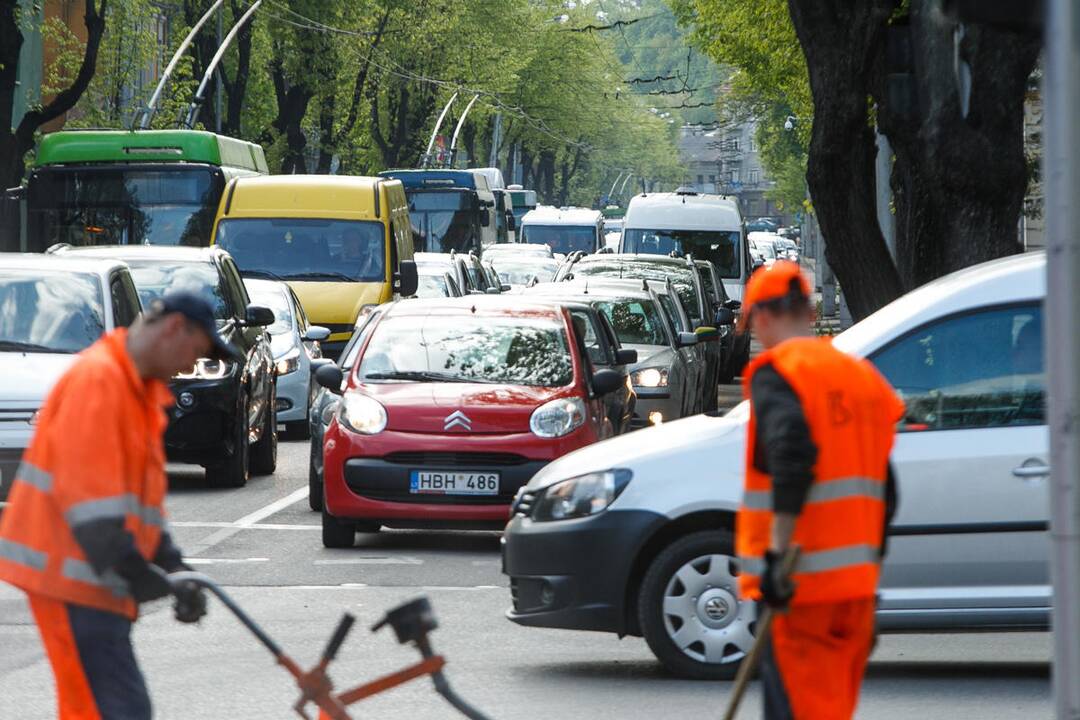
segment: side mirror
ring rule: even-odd
[[[723,306],[737,313],[741,310],[742,304],[740,300],[730,299],[724,303]]]
[[[615,357],[617,365],[631,365],[638,362],[638,350],[621,348],[616,351]]]
[[[492,295],[500,294],[503,291],[499,288],[495,287],[489,287],[485,290],[485,294]]]
[[[257,305],[249,305],[245,312],[244,325],[254,327],[265,327],[271,325],[275,322],[275,317],[273,311],[269,308]]]
[[[480,216],[480,223],[482,227],[489,227],[491,223],[490,211],[486,208],[482,208]]]
[[[501,292],[507,292],[511,290],[512,286],[508,284],[501,284],[500,286]]]
[[[624,386],[626,381],[623,375],[611,369],[604,368],[596,371],[591,378],[591,386],[593,391],[596,396],[603,396],[613,392]]]
[[[734,311],[727,307],[722,306],[717,309],[714,323],[716,326],[733,325],[736,319]]]
[[[316,358],[311,361],[309,368],[312,375],[315,375],[318,370],[323,367],[329,365],[335,365],[334,361],[328,358]]]
[[[331,334],[329,329],[321,326],[311,325],[302,338],[304,341],[317,342],[321,342],[327,339]]]
[[[699,342],[716,342],[719,338],[719,332],[716,327],[706,326],[700,326],[695,332]]]
[[[507,227],[509,231],[516,231],[517,227],[516,217],[511,213],[507,213]]]
[[[697,334],[693,332],[678,332],[677,343],[678,347],[686,347],[696,345],[699,341]]]
[[[419,283],[419,279],[417,267],[415,261],[409,260],[403,260],[399,262],[399,269],[394,275],[394,290],[399,294],[406,297],[414,295],[417,291]]]
[[[344,375],[342,369],[332,362],[317,368],[315,372],[315,379],[318,384],[332,393],[339,395],[343,394],[342,385],[344,381]]]

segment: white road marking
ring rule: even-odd
[[[184,562],[192,566],[199,565],[222,564],[232,564],[262,562],[268,562],[270,558],[185,558]]]
[[[305,486],[290,494],[275,501],[237,520],[233,524],[220,529],[203,540],[190,548],[191,555],[197,555],[226,540],[243,530],[247,529],[264,519],[308,497],[309,488]]]
[[[371,557],[358,557],[334,559],[315,560],[313,565],[320,566],[349,565],[422,565],[423,561],[418,558],[410,556],[397,556],[393,557],[381,556],[375,556]]]
[[[321,530],[321,526],[312,524],[288,524],[256,523],[244,527],[245,530],[281,530],[290,531],[294,530],[311,531]],[[170,526],[175,527],[200,528],[231,528],[237,525],[233,522],[207,521],[170,521]]]

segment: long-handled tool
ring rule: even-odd
[[[750,680],[760,660],[760,656],[766,645],[774,615],[773,608],[766,606],[758,618],[755,641],[748,654],[741,661],[734,683],[731,696],[723,718],[727,720],[734,720]],[[786,551],[781,561],[781,569],[786,577],[791,577],[798,558],[799,550],[798,546],[792,545]]]
[[[355,617],[345,612],[319,661],[311,670],[305,672],[220,586],[203,574],[189,571],[165,575],[170,583],[192,582],[216,595],[222,602],[294,678],[302,693],[293,709],[302,717],[311,720],[305,708],[309,702],[319,707],[319,720],[352,720],[347,709],[350,705],[423,676],[430,674],[437,692],[455,708],[471,720],[487,720],[486,716],[470,705],[453,690],[443,672],[446,660],[433,652],[429,635],[438,625],[429,601],[423,596],[389,611],[371,630],[376,631],[386,625],[392,627],[400,644],[415,644],[423,659],[416,664],[335,695],[327,670],[354,624]]]

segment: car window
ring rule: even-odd
[[[599,312],[598,316],[604,334],[612,353],[621,348],[621,343],[618,339],[610,320],[604,312]]]
[[[376,312],[371,312],[364,320],[360,326],[356,328],[343,350],[339,359],[338,365],[343,369],[349,369],[354,366],[365,336],[374,325],[374,320],[381,314]]]
[[[128,295],[128,291],[121,276],[113,276],[110,282],[110,293],[115,327],[129,327],[134,321],[137,314]]]
[[[87,273],[2,270],[0,274],[0,352],[13,352],[76,353],[88,347],[105,332],[103,288],[98,276]]]
[[[667,341],[656,306],[649,300],[626,300],[622,301],[604,301],[597,304],[614,328],[620,342],[624,344],[666,345]]]
[[[574,309],[570,311],[574,322],[576,332],[580,335],[586,351],[591,362],[595,365],[611,365],[611,360],[607,355],[606,350],[599,336],[591,315],[583,310]]]
[[[302,305],[295,293],[289,286],[287,289],[293,307],[299,331],[302,337],[306,333],[310,326],[310,322]]]
[[[1037,303],[1005,308],[997,308],[945,318],[910,333],[872,356],[871,360],[905,400],[907,411],[903,430],[937,430],[1045,424],[1045,373],[1042,338],[1042,309]]]
[[[230,302],[233,306],[237,315],[241,317],[245,314],[245,310],[250,303],[250,298],[242,281],[234,261],[230,258],[225,258],[222,263],[222,268],[228,294],[230,295]]]

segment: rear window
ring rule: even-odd
[[[570,385],[573,380],[573,365],[564,325],[553,319],[528,319],[518,318],[434,315],[423,317],[389,317],[376,326],[357,371],[363,382],[425,381],[440,382],[473,382],[555,387]]]

